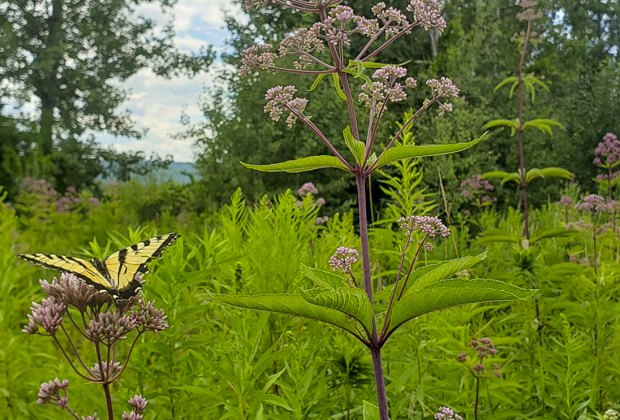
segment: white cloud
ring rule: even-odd
[[[167,80],[158,77],[149,70],[143,70],[128,80],[123,86],[131,91],[126,107],[130,110],[139,128],[147,128],[148,132],[141,141],[98,134],[97,139],[119,151],[143,151],[147,154],[154,152],[163,155],[173,154],[175,161],[184,162],[193,160],[193,152],[191,142],[171,139],[173,135],[183,131],[185,127],[180,122],[181,114],[185,113],[194,121],[199,120],[202,115],[197,103],[204,88],[215,85],[219,65],[213,65],[209,72],[191,78],[183,76]],[[224,16],[226,12],[236,16],[242,15],[240,9],[227,0],[180,0],[172,10],[174,26],[177,33],[175,43],[183,52],[194,52],[210,43],[218,50],[222,50],[226,36]],[[163,15],[159,7],[153,4],[148,4],[140,7],[137,12],[156,21],[163,26],[171,18]]]

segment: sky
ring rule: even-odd
[[[129,99],[124,105],[130,112],[139,129],[148,129],[146,135],[140,140],[112,136],[108,134],[95,133],[95,137],[101,144],[111,146],[118,151],[144,151],[148,156],[153,151],[161,156],[172,155],[176,162],[193,162],[193,150],[191,141],[171,139],[174,134],[185,131],[180,119],[183,113],[187,114],[192,121],[199,121],[202,115],[198,106],[198,99],[205,87],[213,86],[219,65],[215,63],[209,71],[193,77],[176,77],[169,80],[155,76],[151,70],[144,69],[126,81],[122,86],[129,91]],[[188,53],[197,51],[202,46],[211,45],[220,52],[224,47],[224,42],[228,35],[225,29],[225,12],[235,16],[241,16],[240,10],[228,0],[178,0],[170,17],[163,15],[157,5],[143,5],[136,11],[140,14],[152,18],[162,25],[172,18],[177,35],[175,42],[181,50]]]

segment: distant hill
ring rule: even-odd
[[[134,179],[141,181],[153,180],[154,179],[160,182],[172,181],[177,183],[186,184],[190,182],[191,180],[190,176],[194,176],[197,172],[194,164],[189,162],[174,162],[166,169],[159,169],[147,175],[141,176],[136,176]]]

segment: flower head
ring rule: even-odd
[[[620,141],[615,134],[610,132],[611,133],[606,133],[602,140],[595,149],[595,156],[594,165],[604,165],[609,166],[620,160]]]
[[[440,407],[438,411],[434,414],[434,419],[437,420],[463,420],[462,416],[461,416],[454,412],[455,411],[450,408],[446,407]]]
[[[431,79],[426,82],[427,86],[431,87],[432,93],[434,98],[441,98],[458,97],[460,92],[459,88],[449,79],[445,77],[441,77],[441,79]]]
[[[309,64],[313,62],[313,57],[325,50],[326,45],[319,35],[324,27],[324,23],[318,23],[309,28],[302,28],[298,29],[281,41],[279,48],[280,56],[291,55],[297,57],[293,63],[294,67],[298,69],[306,68]]]
[[[52,381],[46,382],[41,384],[38,393],[37,404],[41,405],[47,403],[60,406],[65,409],[67,402],[67,389],[69,385],[69,381],[66,379],[61,381],[57,377]]]
[[[275,86],[268,90],[265,97],[268,102],[267,103],[264,108],[265,112],[269,114],[270,118],[275,121],[279,121],[282,115],[286,112],[289,114],[286,121],[288,126],[290,127],[302,116],[308,101],[307,99],[299,98],[295,98],[294,96],[297,90],[294,86]]]
[[[136,325],[136,320],[127,315],[122,315],[118,312],[105,312],[97,314],[97,316],[90,320],[89,324],[85,330],[85,334],[92,342],[104,342],[108,344],[112,344],[121,339],[128,333],[134,329]]]
[[[479,358],[483,359],[497,354],[497,350],[494,345],[492,340],[489,338],[483,338],[479,339],[475,339],[471,340],[470,345],[477,353]]]
[[[314,183],[310,182],[305,182],[297,191],[298,195],[302,197],[306,196],[308,194],[318,194],[319,192]]]
[[[255,68],[266,69],[273,67],[278,56],[270,50],[274,47],[270,44],[265,44],[261,45],[255,45],[245,49],[241,54],[241,64],[240,71],[241,75],[249,75]]]
[[[329,264],[335,272],[337,270],[346,273],[350,273],[352,264],[357,263],[359,254],[357,250],[353,248],[343,247],[338,247],[330,259]]]
[[[581,202],[574,206],[576,210],[582,211],[601,214],[602,213],[613,213],[616,207],[616,202],[613,200],[606,202],[604,197],[596,194],[592,194],[583,198]]]
[[[43,289],[48,295],[57,299],[68,306],[70,305],[75,307],[82,312],[90,305],[96,303],[102,303],[106,301],[111,304],[112,298],[106,293],[101,293],[94,287],[79,279],[72,274],[63,273],[59,280],[53,279],[51,283],[41,279],[40,284]]]
[[[407,72],[405,68],[397,66],[388,65],[375,71],[372,76],[373,82],[362,85],[362,91],[359,96],[359,100],[369,108],[377,104],[404,101],[408,97],[403,87],[414,88],[418,83],[412,78],[406,79],[405,86],[398,80],[406,77]]]
[[[560,198],[559,203],[559,204],[565,207],[570,207],[574,205],[574,202],[572,198],[568,196],[564,195]]]
[[[92,367],[88,370],[92,380],[96,382],[100,382],[109,381],[116,377],[121,373],[123,369],[122,365],[118,362],[111,362],[103,361],[101,367],[98,362]]]
[[[415,22],[420,24],[427,31],[431,28],[436,28],[440,33],[446,28],[447,24],[445,20],[441,15],[441,2],[438,0],[410,0],[409,4],[406,9],[408,11],[413,13]]]
[[[39,333],[39,326],[43,328],[44,331],[51,335],[54,335],[61,324],[67,307],[63,302],[52,296],[50,296],[42,300],[40,304],[32,302],[31,313],[27,315],[29,323],[24,327],[23,331],[27,333],[34,334]]]
[[[138,331],[144,331],[159,332],[169,327],[166,318],[167,318],[163,310],[156,308],[153,301],[145,302],[141,301],[138,310],[130,315],[130,317],[135,324]]]
[[[401,217],[398,221],[400,228],[409,235],[416,231],[419,231],[430,237],[435,237],[440,236],[444,238],[450,235],[450,230],[442,222],[439,218],[428,216],[410,216],[406,217]]]

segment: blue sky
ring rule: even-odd
[[[131,113],[139,128],[148,130],[143,139],[138,140],[116,137],[99,133],[95,134],[96,139],[105,145],[110,145],[119,151],[133,151],[142,150],[148,154],[155,152],[162,156],[171,154],[176,162],[187,162],[193,160],[192,144],[188,141],[175,140],[170,137],[176,133],[181,132],[184,128],[180,121],[183,111],[194,121],[202,117],[197,105],[199,97],[202,93],[205,86],[213,86],[220,65],[216,64],[208,71],[193,78],[179,76],[169,80],[157,77],[149,70],[142,70],[122,85],[131,93],[125,106]],[[162,25],[172,18],[177,34],[176,45],[185,52],[197,51],[201,46],[211,45],[220,51],[224,46],[224,42],[228,35],[224,27],[225,12],[239,17],[242,13],[228,0],[179,0],[173,11],[173,16],[164,16],[156,5],[146,5],[138,8],[138,13],[153,18]]]

